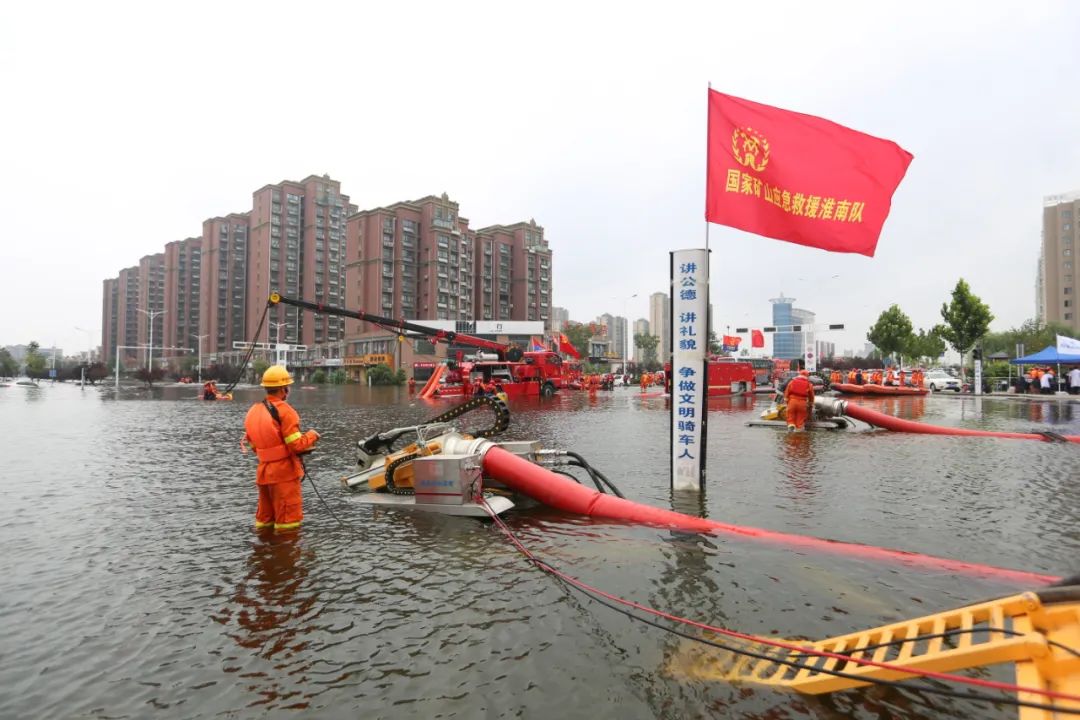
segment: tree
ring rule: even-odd
[[[256,382],[260,382],[263,374],[270,367],[270,363],[266,360],[262,358],[258,358],[253,361],[252,366],[255,374]]]
[[[108,376],[110,371],[102,362],[95,362],[90,365],[86,373],[86,378],[92,385]]]
[[[1022,344],[1024,353],[1028,354],[1037,352],[1050,345],[1056,345],[1056,335],[1072,335],[1073,332],[1069,326],[1059,323],[1053,323],[1041,324],[1033,319],[1029,319],[1016,328],[1001,332],[988,333],[983,337],[982,344],[983,351],[987,354],[992,354],[998,352],[1004,352],[1012,356],[1016,351],[1018,344]]]
[[[933,327],[929,332],[920,329],[918,333],[911,336],[907,346],[904,350],[905,354],[914,359],[925,359],[932,361],[941,357],[945,350],[945,342]]]
[[[19,368],[18,362],[14,360],[9,351],[4,348],[0,348],[0,377],[14,377],[18,374]]]
[[[333,384],[342,384],[346,383],[347,379],[347,375],[345,371],[341,369],[338,369],[331,372],[329,376],[329,381]]]
[[[326,382],[327,376],[324,370],[320,369],[312,373],[311,381],[317,384],[322,384]]]
[[[39,350],[40,346],[36,341],[32,341],[28,347],[25,360],[26,373],[29,378],[42,378],[47,377],[46,367],[47,361],[45,357]]]
[[[659,337],[654,335],[640,334],[634,334],[634,347],[642,350],[642,362],[646,365],[657,362],[657,349],[659,342]]]
[[[708,334],[708,352],[713,355],[719,355],[723,353],[723,345],[717,340],[716,331],[710,330]]]
[[[152,386],[153,382],[162,380],[165,376],[165,371],[159,367],[155,367],[151,369],[141,367],[135,372],[135,377],[139,380],[145,382],[148,386]]]
[[[368,369],[367,375],[372,385],[398,385],[405,381],[404,372],[396,372],[387,365],[383,364],[379,364]]]
[[[588,355],[590,340],[593,334],[592,330],[589,326],[575,322],[568,322],[563,327],[562,332],[584,358]]]
[[[936,327],[938,334],[948,342],[961,356],[961,364],[963,367],[965,354],[973,348],[977,341],[987,333],[990,324],[994,318],[987,305],[977,296],[973,294],[965,280],[960,278],[952,293],[952,302],[942,304],[941,313],[945,323]]]
[[[890,356],[898,354],[907,347],[912,336],[912,324],[910,318],[894,303],[889,309],[881,313],[877,321],[867,334],[867,339],[873,343],[881,352],[883,356]]]

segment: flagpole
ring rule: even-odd
[[[711,81],[707,82],[707,126],[706,149],[705,158],[706,156],[706,197],[709,198],[709,170],[708,166],[709,158],[709,143],[711,136],[711,112],[709,112],[709,102],[711,90]],[[705,225],[705,249],[709,251],[709,223],[706,216]]]

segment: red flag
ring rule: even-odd
[[[728,346],[733,346],[737,347],[741,342],[741,336],[734,336],[724,335],[722,340],[722,344]]]
[[[751,348],[764,348],[765,345],[764,340],[764,336],[761,330],[751,329]]]
[[[706,204],[706,221],[785,241],[832,251],[864,254],[872,257],[884,222],[890,210],[892,196],[914,157],[894,142],[877,138],[817,117],[772,107],[709,90],[709,117]]]
[[[560,351],[565,353],[576,359],[580,359],[581,355],[565,334],[560,334],[559,339],[559,345]]]

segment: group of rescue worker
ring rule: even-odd
[[[665,382],[665,377],[663,372],[659,372],[653,373],[645,372],[641,374],[639,379],[641,392],[646,392],[647,388],[654,385],[658,385],[663,386]]]
[[[846,374],[838,370],[833,370],[830,375],[830,383],[834,385],[843,383],[857,385],[869,384],[904,387],[909,386],[917,388],[924,388],[925,372],[920,368],[914,369],[909,372],[889,366],[888,370],[876,369],[850,369]]]
[[[218,391],[215,381],[211,380],[203,383],[203,400],[217,400],[220,394]]]

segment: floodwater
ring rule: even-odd
[[[350,526],[341,528],[305,484],[305,526],[297,536],[260,536],[251,529],[255,500],[253,460],[239,453],[243,416],[258,390],[239,392],[235,402],[199,403],[192,387],[120,391],[60,386],[0,388],[0,433],[6,449],[1,476],[8,511],[0,528],[0,634],[0,718],[225,718],[313,716],[323,718],[802,718],[1014,718],[1015,709],[881,687],[815,697],[703,679],[692,669],[700,651],[683,639],[637,622],[570,591],[523,560],[490,522],[375,510],[347,502],[337,480],[352,468],[355,440],[376,430],[420,421],[449,407],[412,401],[403,389],[350,387],[295,391],[291,399],[305,421],[324,435],[308,466],[326,501]],[[791,434],[746,425],[767,403],[766,398],[712,400],[707,498],[700,505],[679,501],[675,507],[723,521],[1063,575],[1080,570],[1080,496],[1077,445],[862,432]],[[978,579],[722,536],[697,536],[531,510],[510,512],[507,523],[537,555],[598,588],[674,613],[747,632],[805,639],[840,634],[1024,589],[1000,580]],[[583,453],[632,499],[669,509],[666,400],[641,398],[630,388],[590,397],[582,392],[514,404],[510,436]],[[931,397],[871,400],[880,410],[939,424],[1080,434],[1080,405]],[[1002,667],[983,675],[1008,681],[1012,673]]]

